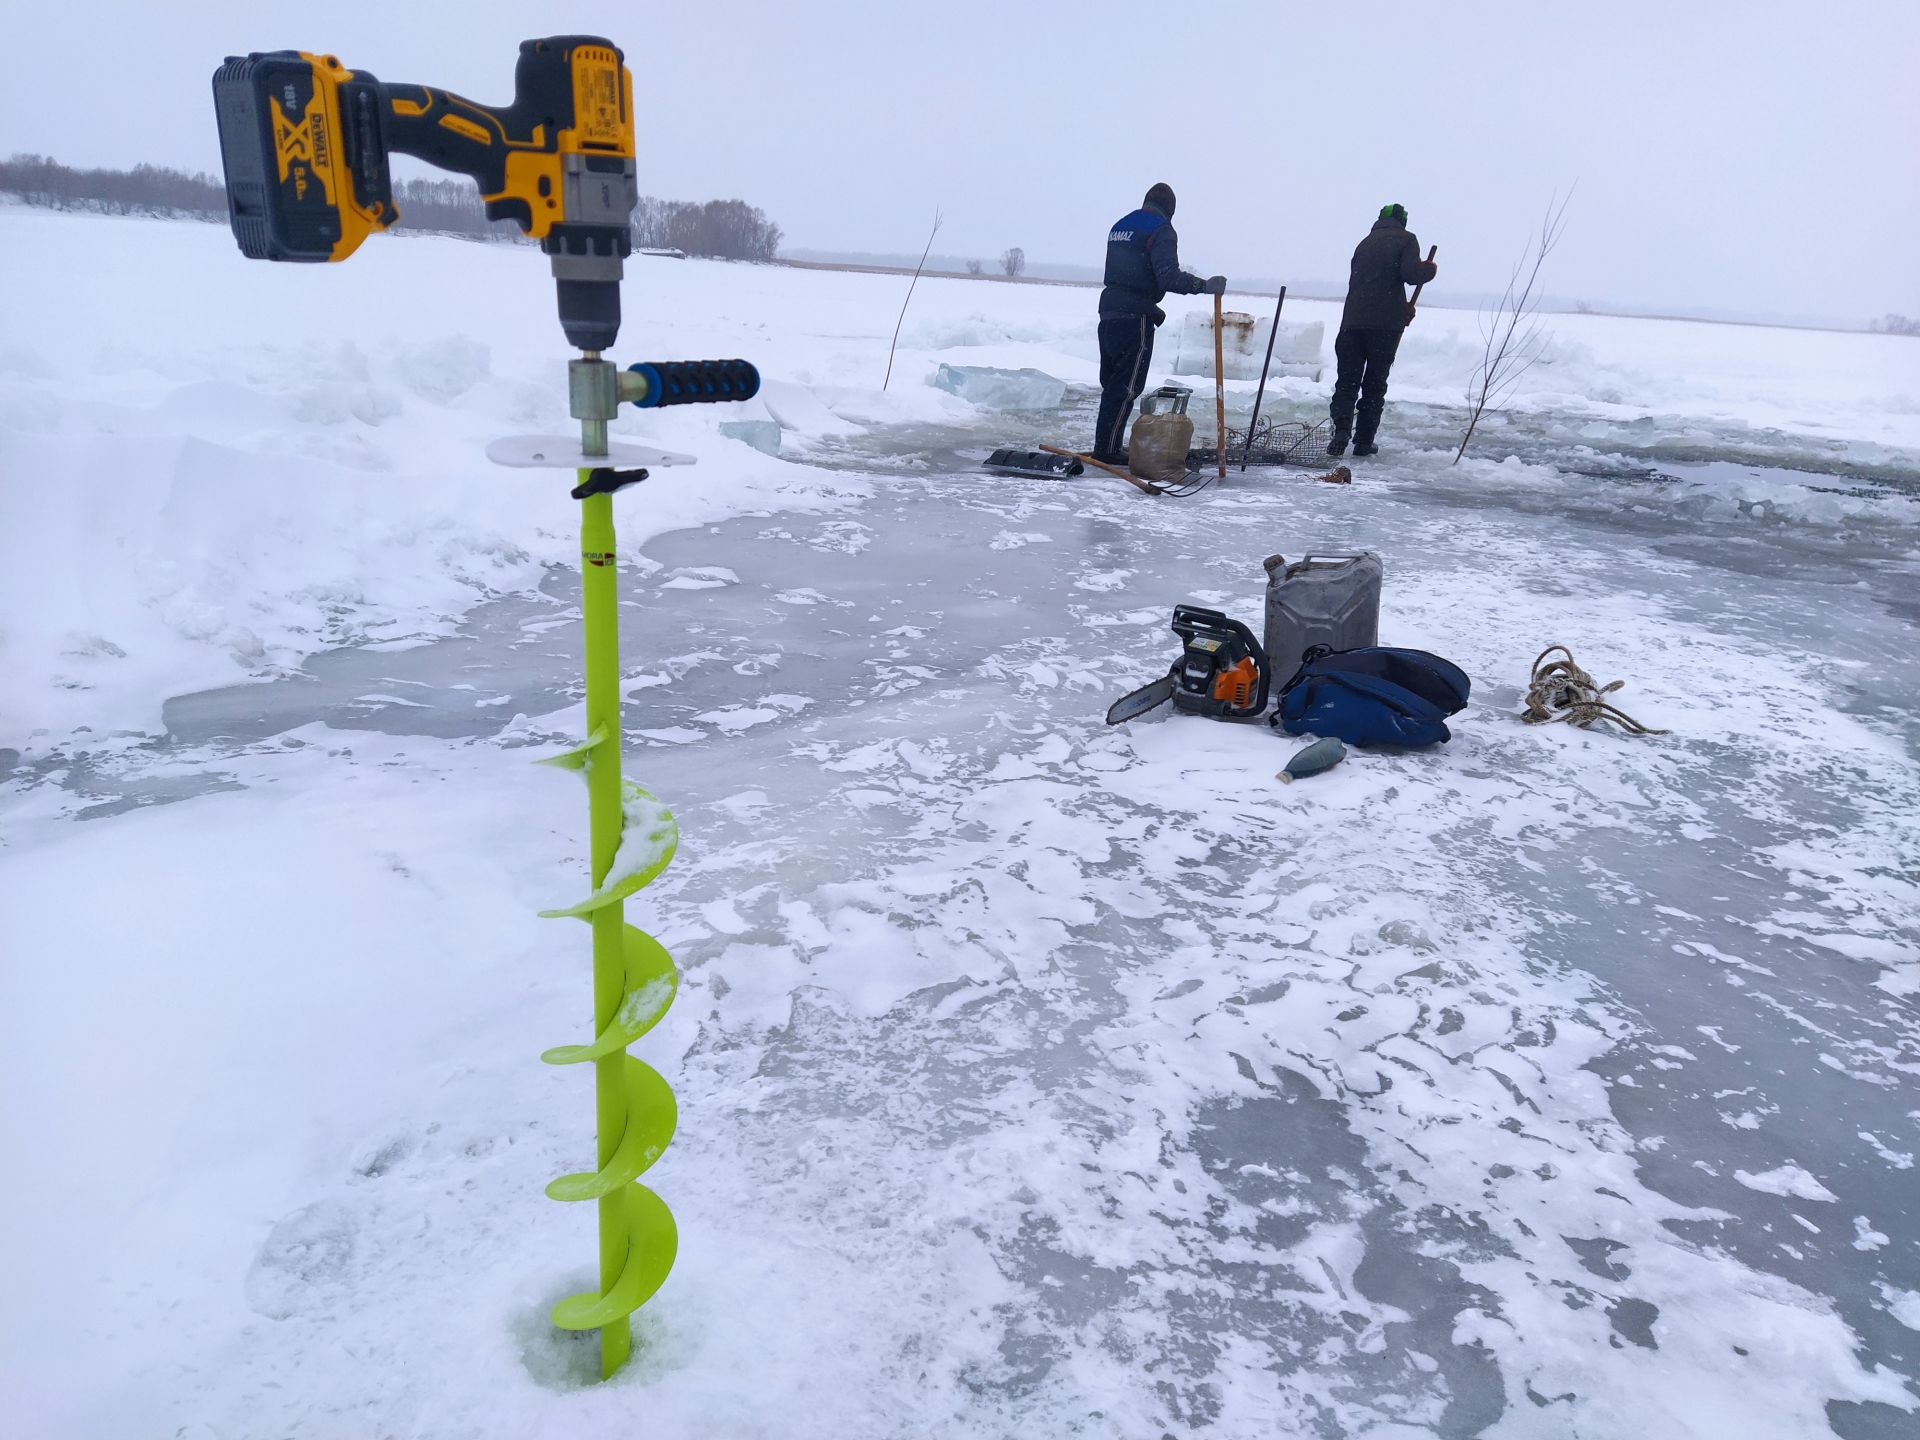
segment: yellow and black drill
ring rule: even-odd
[[[334,56],[287,50],[230,58],[215,72],[213,83],[233,231],[248,258],[299,261],[343,261],[371,233],[397,220],[387,155],[396,150],[476,180],[489,218],[515,221],[550,256],[562,326],[571,345],[593,353],[611,348],[620,326],[619,282],[631,247],[630,219],[637,197],[631,77],[619,48],[602,37],[560,36],[526,41],[520,47],[513,104],[496,110],[429,86],[383,83],[365,71],[348,70]]]

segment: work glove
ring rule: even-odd
[[[1163,324],[1166,319],[1166,312],[1158,306],[1154,306],[1151,312],[1152,322],[1156,328]]]
[[[1215,275],[1205,280],[1205,288],[1203,292],[1216,296],[1224,296],[1227,284],[1226,277],[1222,275]]]

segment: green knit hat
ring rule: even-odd
[[[1379,218],[1383,220],[1396,220],[1404,223],[1408,217],[1404,206],[1396,203],[1392,203],[1382,207],[1379,213]]]

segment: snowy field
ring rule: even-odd
[[[1450,467],[1475,317],[1426,305],[1403,347],[1379,456],[1344,489],[1251,472],[1189,500],[1148,499],[1109,479],[1032,483],[979,472],[995,444],[1088,437],[1096,366],[1090,289],[923,280],[880,391],[903,278],[643,259],[630,265],[621,359],[746,355],[768,378],[750,406],[627,418],[617,432],[702,457],[621,494],[628,768],[680,817],[680,858],[631,910],[682,965],[681,998],[638,1048],[679,1094],[680,1135],[649,1178],[681,1222],[679,1266],[636,1321],[637,1362],[613,1385],[589,1384],[593,1346],[548,1326],[551,1301],[592,1281],[593,1218],[540,1192],[592,1148],[585,1078],[538,1063],[587,1018],[585,931],[534,918],[581,888],[586,814],[578,784],[530,763],[580,732],[576,512],[561,480],[484,464],[490,436],[567,427],[561,341],[543,260],[524,249],[385,239],[338,268],[247,264],[220,227],[0,211],[0,1139],[7,1155],[2,1413],[26,1437],[1111,1437],[1912,1437],[1920,1423],[1920,342],[1891,337],[1566,315],[1521,397]],[[1171,605],[1192,598],[1258,621],[1263,556],[1367,545],[1386,558],[1382,637],[1455,659],[1476,687],[1448,745],[1275,783],[1292,745],[1263,729],[1168,717],[1108,729],[1105,705],[1167,665]],[[1529,663],[1560,641],[1664,737],[1638,739],[1518,723]],[[987,412],[928,384],[940,363],[1038,368],[1070,386],[1055,412]],[[1283,419],[1321,416],[1331,373],[1268,392]],[[778,458],[717,433],[734,418],[778,422]]]

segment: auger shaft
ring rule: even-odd
[[[569,437],[524,437],[506,452],[541,465],[558,449],[577,472],[573,496],[581,501],[581,563],[587,739],[545,762],[581,773],[589,786],[590,895],[574,904],[540,913],[590,921],[593,939],[594,1021],[591,1043],[558,1045],[541,1054],[548,1065],[594,1064],[596,1100],[596,1169],[563,1175],[547,1183],[546,1194],[557,1201],[597,1203],[599,1274],[595,1289],[558,1300],[550,1317],[564,1331],[600,1330],[602,1378],[611,1378],[632,1355],[631,1313],[659,1291],[678,1253],[678,1228],[665,1201],[639,1180],[673,1141],[679,1107],[661,1073],[627,1050],[665,1016],[679,985],[672,957],[658,940],[624,921],[624,901],[659,876],[678,849],[678,828],[671,813],[651,792],[623,777],[617,575],[612,493],[648,479],[648,469],[615,465],[607,428],[623,398],[638,404],[680,404],[751,397],[759,375],[745,362],[655,362],[634,367],[623,377],[597,352],[587,351],[569,365],[569,410],[581,427],[577,448]],[[649,451],[648,464],[674,464],[685,458]]]
[[[582,500],[582,603],[584,624],[587,733],[601,736],[586,766],[590,806],[590,862],[592,883],[597,891],[611,870],[623,831],[621,772],[621,712],[615,541],[611,495],[597,494]],[[624,904],[615,901],[592,913],[594,1034],[602,1033],[613,1021],[625,995]],[[609,1163],[627,1128],[625,1053],[621,1050],[595,1060],[597,1166]],[[601,1294],[611,1293],[624,1268],[630,1241],[623,1189],[597,1200]],[[609,1377],[626,1361],[631,1349],[630,1321],[625,1315],[600,1328],[602,1376]]]

